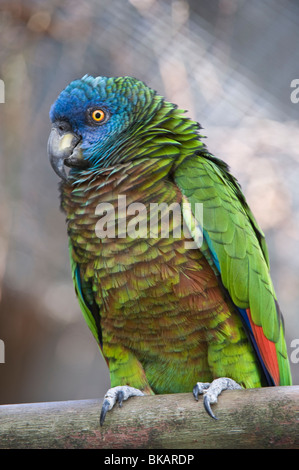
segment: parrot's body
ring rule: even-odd
[[[49,142],[49,152],[53,167],[63,179],[61,186],[61,203],[67,219],[73,280],[82,311],[109,366],[112,387],[116,387],[119,399],[121,386],[133,387],[145,393],[174,393],[191,391],[197,382],[209,383],[224,376],[247,388],[271,385],[290,385],[291,379],[281,316],[270,277],[268,256],[264,237],[255,220],[236,181],[229,172],[225,163],[212,156],[201,142],[197,124],[186,117],[176,108],[139,81],[128,77],[110,78],[86,76],[68,85],[51,109],[53,128]],[[162,236],[163,223],[159,217],[158,231],[152,237],[149,229],[153,205],[162,203],[167,207],[175,203],[181,208],[181,218],[170,217],[169,237]],[[125,196],[125,216],[134,203],[142,203],[145,209],[139,220],[145,221],[143,236],[133,237],[127,233],[128,223],[134,224],[133,215],[127,216],[125,232],[119,205],[119,195]],[[98,237],[99,208],[108,204],[116,218],[113,236]],[[195,204],[203,204],[203,221],[196,218]],[[203,236],[200,244],[194,235],[194,225],[201,229]],[[65,174],[63,163],[71,167],[69,177]],[[198,246],[189,247],[193,237]],[[179,236],[174,234],[176,226],[180,227]],[[189,227],[187,234],[183,227],[186,222]],[[121,391],[123,400],[128,397]]]

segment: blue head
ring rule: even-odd
[[[79,171],[87,168],[94,169],[109,166],[116,153],[121,156],[122,149],[132,136],[149,121],[161,106],[162,98],[157,96],[155,92],[139,80],[129,77],[108,78],[104,77],[95,78],[85,75],[82,79],[73,81],[63,90],[50,110],[50,118],[53,123],[48,145],[48,150],[52,166],[60,177],[65,178],[64,164]]]

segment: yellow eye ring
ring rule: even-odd
[[[98,123],[102,122],[105,118],[105,112],[101,109],[96,109],[92,111],[91,116],[94,121]]]

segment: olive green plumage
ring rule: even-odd
[[[216,377],[227,376],[248,388],[274,384],[291,384],[291,379],[281,318],[269,272],[269,261],[264,237],[247,204],[238,184],[224,163],[211,155],[201,141],[198,124],[185,116],[183,112],[135,79],[127,78],[110,79],[85,77],[73,83],[60,95],[51,112],[52,122],[66,120],[82,141],[83,160],[72,167],[70,175],[61,185],[61,205],[66,214],[73,279],[80,305],[86,320],[98,343],[110,370],[111,386],[129,385],[150,393],[170,393],[191,391],[197,381],[210,382]],[[143,203],[146,209],[143,216],[147,229],[142,238],[133,238],[120,232],[119,195],[125,195],[127,208],[133,203]],[[180,226],[180,236],[161,238],[161,213],[157,237],[149,234],[151,204],[180,204],[182,219],[171,218],[171,229]],[[186,241],[191,241],[191,233],[186,236],[183,230],[183,223],[187,216],[185,203],[189,204],[195,216],[195,203],[203,203],[203,222],[195,219],[195,224],[203,230],[203,243],[196,249],[186,248]],[[99,238],[96,233],[98,204],[111,204],[116,214],[115,237]],[[83,119],[92,105],[105,110],[107,121],[100,126],[92,125]],[[134,226],[134,215],[129,215],[126,222]]]

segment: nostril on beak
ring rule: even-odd
[[[56,126],[60,134],[64,133],[69,132],[72,130],[71,125],[66,121],[60,121],[56,123]]]

